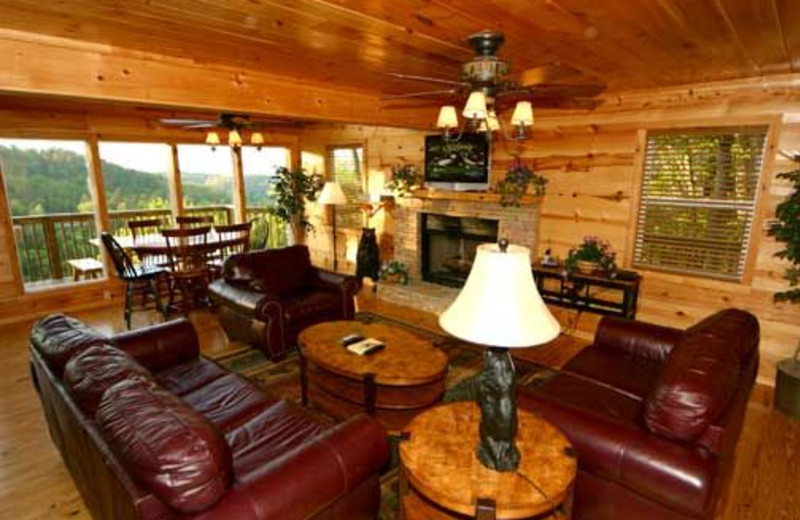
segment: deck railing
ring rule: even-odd
[[[71,280],[70,260],[84,258],[101,258],[96,240],[97,234],[94,213],[54,214],[22,216],[13,217],[14,235],[24,283]],[[287,243],[286,226],[262,207],[247,208],[246,217],[254,223],[251,238],[252,246],[260,248],[284,247]],[[115,235],[126,235],[130,233],[127,225],[129,221],[156,218],[160,218],[166,227],[174,224],[169,208],[148,210],[122,210],[109,212],[111,233]],[[188,215],[209,215],[214,217],[215,224],[225,225],[233,222],[234,208],[220,205],[185,208]]]

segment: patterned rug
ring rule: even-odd
[[[476,399],[477,380],[482,366],[482,348],[451,337],[442,336],[411,324],[388,317],[367,312],[357,313],[355,320],[367,323],[381,322],[396,325],[428,339],[447,354],[449,362],[446,384],[445,402]],[[290,353],[284,361],[272,362],[259,350],[248,348],[215,360],[223,366],[246,377],[255,382],[269,394],[274,397],[297,403],[301,402],[300,371],[299,357],[296,352]],[[397,468],[393,467],[384,473],[381,480],[382,494],[381,520],[395,520],[398,516]],[[537,364],[522,360],[515,360],[518,385],[522,387],[535,388],[554,375],[555,371]],[[394,452],[392,459],[397,460]]]

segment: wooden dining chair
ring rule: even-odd
[[[136,310],[149,310],[149,300],[152,299],[155,309],[167,319],[167,308],[163,306],[158,288],[158,280],[167,276],[167,271],[164,267],[152,266],[135,266],[125,251],[110,233],[103,232],[101,236],[101,240],[112,260],[119,278],[126,283],[124,316],[127,328],[131,328],[132,313]],[[141,298],[137,308],[137,297]]]
[[[211,271],[212,278],[216,278],[221,275],[224,262],[232,254],[247,252],[250,248],[250,238],[252,226],[251,222],[229,225],[219,225],[214,228],[216,235],[216,249],[209,257],[209,267]]]
[[[168,313],[174,310],[184,313],[199,306],[208,306],[209,302],[207,291],[209,280],[209,269],[207,265],[209,246],[207,239],[210,231],[210,226],[203,227],[168,229],[162,229],[161,232],[166,242],[168,259],[168,271],[170,276]]]
[[[162,219],[155,218],[153,219],[133,220],[128,222],[127,226],[131,233],[134,245],[151,237],[160,235],[160,231],[164,223]],[[166,266],[168,262],[167,256],[159,255],[144,254],[140,252],[137,256],[141,264],[146,265]]]
[[[177,216],[176,219],[177,226],[181,228],[194,227],[199,227],[212,226],[214,223],[214,216],[202,215],[204,216]]]

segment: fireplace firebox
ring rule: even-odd
[[[449,216],[429,213],[422,213],[421,218],[422,240],[421,263],[421,273],[424,281],[451,287],[462,287],[468,277],[476,252],[477,246],[483,243],[497,241],[499,222],[495,220],[477,218]]]

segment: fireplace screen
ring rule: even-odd
[[[475,256],[477,245],[488,242],[496,242],[498,237],[498,221],[478,218],[465,218],[432,214],[422,214],[422,272],[423,280],[451,287],[462,287],[468,276]]]

